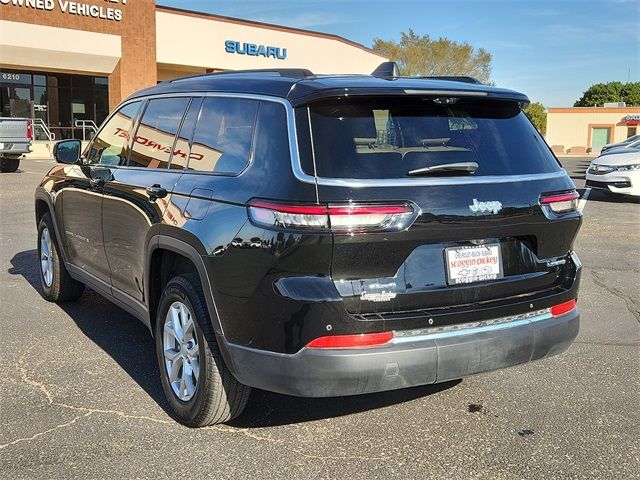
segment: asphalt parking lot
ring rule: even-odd
[[[610,197],[592,190],[583,204],[584,223],[575,247],[584,265],[579,303],[583,321],[578,339],[566,354],[536,363],[468,378],[460,382],[357,397],[329,399],[301,399],[254,390],[245,414],[231,424],[195,430],[178,425],[167,414],[154,357],[153,344],[146,327],[91,291],[78,302],[60,306],[43,301],[39,293],[32,191],[51,165],[48,161],[24,160],[19,173],[0,175],[0,297],[2,305],[0,347],[0,478],[160,478],[164,477],[261,478],[638,478],[640,459],[640,203],[634,199]],[[584,196],[584,172],[589,159],[563,159],[563,163]]]

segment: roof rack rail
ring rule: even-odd
[[[420,78],[438,80],[455,81],[459,82],[475,84],[481,84],[483,83],[473,77],[469,76],[422,76],[416,78]]]
[[[310,70],[301,68],[283,68],[281,69],[257,69],[235,70],[230,70],[193,75],[170,80],[171,83],[194,78],[213,76],[234,74],[257,73],[267,73],[278,74],[282,77],[297,78],[313,78],[316,76]]]

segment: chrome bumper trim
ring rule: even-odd
[[[549,308],[522,314],[482,321],[438,327],[432,327],[421,329],[394,331],[394,339],[389,343],[396,344],[443,338],[487,332],[502,329],[518,327],[531,323],[553,318]]]

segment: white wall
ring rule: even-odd
[[[337,39],[313,36],[308,34],[278,30],[270,28],[229,22],[212,18],[197,17],[161,11],[156,11],[157,62],[162,64],[217,69],[288,68],[306,68],[315,73],[371,73],[378,65],[387,60],[381,56]],[[283,60],[230,53],[225,52],[225,40],[232,40],[287,49],[287,58]]]
[[[557,145],[564,145],[566,149],[575,146],[590,147],[589,136],[590,126],[613,126],[613,137],[610,142],[616,142],[624,140],[627,136],[627,126],[620,123],[626,115],[640,115],[640,108],[627,107],[606,109],[601,107],[585,107],[583,108],[549,108],[547,116],[547,129],[545,139],[550,146]]]

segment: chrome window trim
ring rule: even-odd
[[[293,108],[289,102],[285,101],[289,119],[290,138],[295,139],[290,141],[290,144],[295,145],[295,154],[291,155],[292,166],[294,175],[299,181],[321,186],[355,188],[378,187],[402,187],[435,186],[493,184],[545,180],[557,178],[569,178],[564,167],[554,172],[523,175],[500,175],[476,177],[467,177],[429,178],[425,177],[389,179],[363,179],[315,177],[304,172],[302,168],[298,149]]]
[[[146,102],[152,99],[179,97],[191,97],[191,99],[199,98],[202,100],[201,109],[206,97],[247,99],[259,101],[267,101],[282,104],[286,110],[290,157],[298,159],[297,138],[295,134],[295,126],[293,112],[293,108],[290,102],[285,98],[266,95],[226,92],[204,91],[190,91],[170,93],[161,93],[145,95],[124,100],[114,110],[105,120],[99,129],[94,138],[97,137],[100,132],[113,115],[123,107],[128,104],[135,102]],[[242,171],[235,175],[184,169],[181,170],[183,174],[196,175],[207,175],[228,178],[236,178],[244,174],[253,163],[251,158],[251,162]],[[148,170],[148,167],[132,167],[127,165],[123,165],[116,168],[137,169],[141,169]],[[172,170],[163,168],[155,170],[165,170],[174,172],[181,171],[177,169]],[[315,179],[311,183],[315,184]],[[295,141],[290,140],[294,137]]]
[[[464,177],[432,178],[422,177],[402,179],[360,179],[315,177],[304,172],[301,165],[295,121],[294,107],[287,98],[256,94],[225,92],[189,91],[176,93],[161,93],[132,98],[120,104],[118,109],[127,104],[136,101],[142,101],[158,97],[168,97],[191,96],[250,99],[273,102],[283,105],[286,111],[290,158],[293,175],[299,181],[310,184],[316,187],[321,186],[355,188],[378,187],[409,187],[491,184],[546,180],[569,177],[566,171],[563,167],[556,172],[522,175],[509,175],[474,177]],[[217,175],[212,172],[194,172],[185,170],[185,173],[196,174]]]
[[[551,179],[568,177],[567,173],[565,169],[554,172],[539,174],[494,176],[474,177],[425,178],[407,179],[336,179],[321,177],[317,177],[317,184],[323,186],[357,188],[376,187],[401,187],[434,186],[466,185],[512,183],[517,182],[547,180]],[[308,183],[316,183],[313,177],[302,172],[301,167],[294,165],[294,174],[298,180]]]

